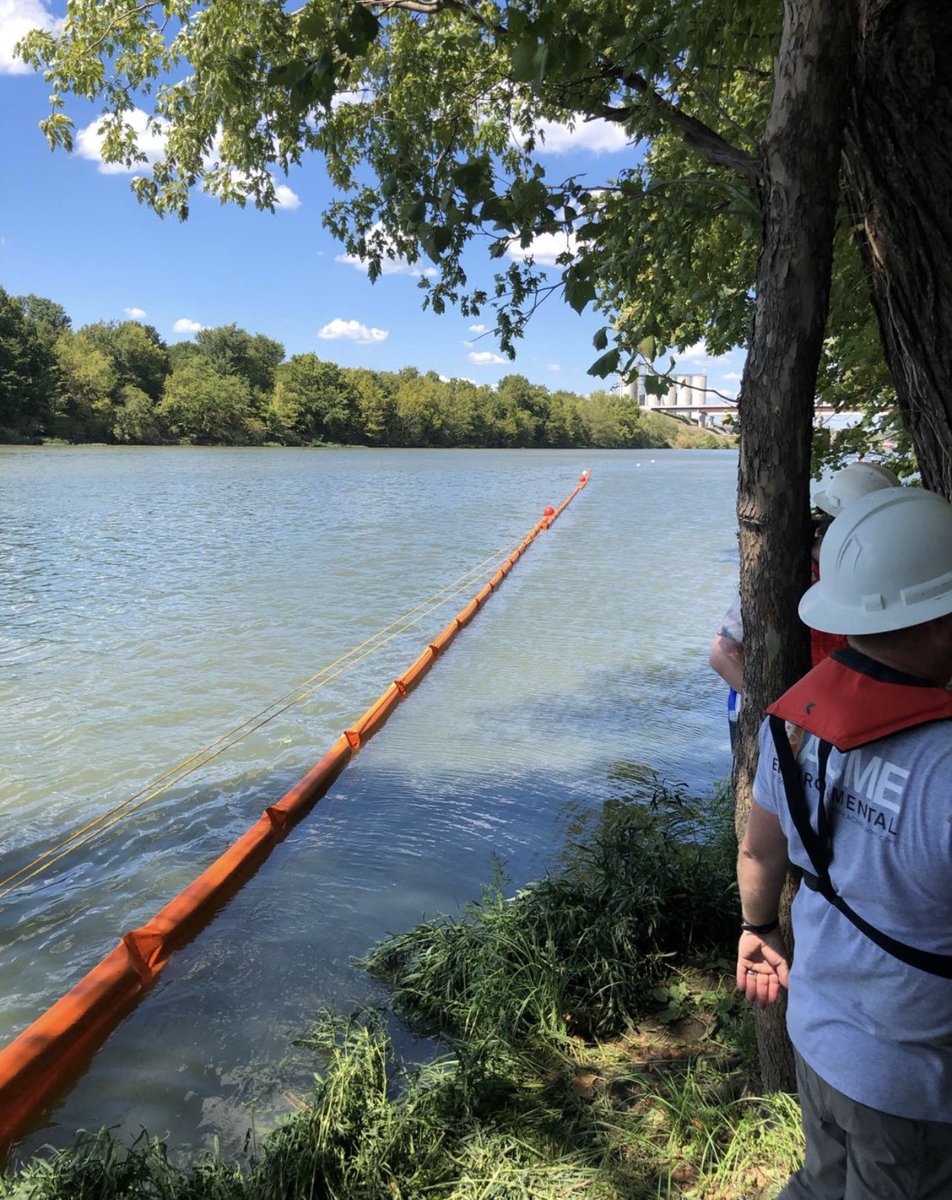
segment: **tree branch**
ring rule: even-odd
[[[653,361],[644,355],[639,355],[638,360],[645,370],[658,378],[665,379],[671,384],[678,384],[691,390],[701,392],[704,396],[714,395],[739,411],[739,397],[728,395],[713,387],[702,387],[686,382],[683,375],[680,380],[673,374],[673,367],[666,371],[658,370]]]
[[[467,5],[459,0],[356,0],[363,7],[387,12],[397,9],[428,15],[433,15],[445,10],[452,10],[473,15]]]
[[[669,125],[681,133],[683,140],[713,165],[729,167],[754,184],[760,184],[762,177],[762,167],[757,158],[726,141],[721,135],[697,119],[685,113],[650,86],[640,74],[627,74],[619,68],[606,67],[603,74],[623,84],[644,98],[648,105]],[[627,120],[635,110],[634,106],[614,107],[605,105],[598,114],[606,120],[620,122]]]

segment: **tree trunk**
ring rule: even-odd
[[[857,0],[785,0],[783,29],[772,109],[761,146],[763,245],[758,267],[757,293],[740,399],[741,445],[738,496],[741,584],[745,656],[744,701],[734,773],[738,828],[746,824],[756,757],[756,732],[766,707],[809,668],[809,635],[797,615],[797,604],[809,581],[809,485],[814,391],[826,320],[843,130],[851,80],[857,21]],[[795,1090],[791,1052],[779,1005],[758,1014],[758,1039],[764,1088]]]
[[[849,197],[886,358],[897,394],[899,411],[912,438],[924,485],[952,499],[952,137],[952,5],[946,0],[861,0],[860,34],[854,87],[848,114],[844,159]]]

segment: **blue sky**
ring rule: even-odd
[[[281,184],[282,206],[273,214],[221,203],[196,192],[188,221],[162,220],[136,202],[129,185],[130,174],[104,167],[97,154],[96,109],[78,102],[67,106],[77,125],[77,148],[72,155],[50,151],[37,123],[48,113],[48,86],[12,56],[12,46],[29,27],[49,26],[64,9],[35,0],[0,0],[0,161],[6,163],[0,197],[0,285],[15,295],[34,293],[62,303],[77,328],[92,321],[137,318],[152,324],[168,343],[192,337],[197,328],[231,324],[280,340],[289,354],[309,352],[344,365],[395,371],[406,365],[490,384],[514,370],[545,386],[585,393],[605,385],[585,373],[596,356],[591,336],[605,321],[599,314],[577,315],[555,296],[535,313],[514,363],[501,357],[491,336],[453,311],[440,316],[422,310],[417,281],[407,264],[399,264],[372,286],[362,265],[348,260],[320,222],[330,191],[317,156]],[[546,165],[559,174],[586,173],[594,187],[630,163],[634,152],[615,127],[593,122],[575,129],[549,127]],[[678,361],[676,371],[707,374],[709,386],[736,395],[742,362],[740,353],[711,361],[702,345],[690,348]]]

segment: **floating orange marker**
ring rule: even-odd
[[[482,588],[406,670],[333,745],[309,773],[274,804],[268,807],[251,827],[209,867],[143,926],[124,935],[116,947],[67,993],[0,1052],[0,1152],[4,1157],[11,1143],[33,1123],[44,1108],[76,1076],[84,1064],[153,983],[174,951],[190,940],[257,869],[275,847],[327,791],[362,745],[380,728],[463,627],[470,622],[539,533],[547,529],[588,482],[589,470],[583,471],[577,486],[556,509],[547,506],[540,520]]]

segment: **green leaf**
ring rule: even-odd
[[[450,227],[445,225],[434,227],[431,234],[431,239],[437,255],[441,254],[451,243],[453,234]]]
[[[528,22],[528,16],[522,9],[512,6],[507,6],[503,11],[502,16],[510,35],[516,36],[521,35],[527,26]]]
[[[484,158],[470,160],[459,165],[453,173],[453,177],[456,184],[469,201],[473,202],[485,194],[488,188],[489,180],[489,164]]]
[[[592,54],[589,44],[576,37],[560,38],[559,47],[559,65],[566,75],[575,75],[583,72],[591,62]]]
[[[297,30],[304,39],[313,39],[328,33],[328,22],[324,11],[319,3],[311,3],[302,8],[297,16]]]
[[[531,82],[535,78],[536,64],[536,55],[538,48],[538,43],[534,37],[527,37],[515,45],[511,50],[512,77],[517,82]]]
[[[590,279],[573,275],[567,278],[565,284],[565,297],[570,306],[577,312],[581,313],[589,303],[595,299],[596,293],[594,285]]]
[[[593,338],[593,345],[596,350],[604,350],[608,343],[608,327],[603,325],[595,334]]]
[[[342,54],[353,59],[363,56],[375,40],[380,28],[379,22],[375,15],[365,8],[359,5],[351,9],[347,19],[337,30],[336,39]]]
[[[334,59],[330,51],[324,49],[317,59],[307,65],[299,78],[292,86],[292,91],[298,110],[302,111],[315,104],[328,108],[334,95],[336,80],[336,73]]]
[[[513,225],[512,203],[501,197],[493,197],[483,203],[480,212],[480,220],[484,222],[493,222],[497,228],[511,230]]]
[[[374,41],[380,30],[380,22],[377,16],[369,9],[360,5],[355,5],[350,14],[349,23],[352,32],[355,38],[359,39],[367,46]]]
[[[620,351],[616,348],[599,357],[588,369],[587,374],[599,378],[604,378],[616,371],[620,356]]]
[[[301,59],[294,59],[285,64],[273,67],[267,72],[267,82],[269,86],[284,87],[291,87],[300,80],[308,65],[307,60]]]
[[[532,81],[536,92],[540,88],[549,73],[551,62],[555,54],[553,46],[547,42],[543,42],[538,47],[534,55]]]

